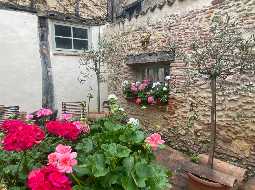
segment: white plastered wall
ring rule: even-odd
[[[41,89],[41,67],[39,51],[38,24],[37,16],[29,13],[19,12],[14,11],[0,10],[0,103],[7,106],[12,105],[19,105],[23,111],[27,111],[29,112],[34,110],[40,108],[42,96]]]
[[[92,93],[94,97],[91,101],[90,106],[90,111],[97,111],[97,87],[96,76],[92,70],[92,77],[88,78],[86,82],[82,84],[77,80],[80,75],[81,68],[80,67],[80,58],[79,54],[71,53],[66,51],[64,52],[59,52],[55,51],[54,46],[54,26],[53,26],[56,21],[51,20],[49,24],[50,26],[50,33],[49,40],[51,48],[51,58],[53,71],[55,92],[56,103],[59,110],[61,110],[61,102],[66,101],[79,101],[84,100],[88,103],[88,93]],[[91,40],[90,44],[93,48],[97,48],[98,44],[99,34],[99,29],[102,36],[102,27],[96,26],[92,26],[94,27],[90,27],[90,33],[89,37]],[[101,107],[103,102],[107,97],[107,83],[101,83]],[[62,24],[68,24],[67,22]],[[81,24],[77,26],[82,26]],[[89,89],[92,88],[92,91]]]
[[[40,108],[42,99],[42,84],[41,63],[39,51],[38,22],[37,16],[30,13],[27,13],[9,10],[0,10],[0,105],[19,105],[22,111],[31,112]],[[53,77],[55,89],[55,100],[57,109],[61,110],[61,101],[73,101],[88,100],[87,96],[89,91],[90,85],[93,89],[92,93],[95,97],[90,105],[91,111],[96,111],[96,101],[97,91],[95,78],[92,78],[84,84],[79,84],[78,77],[80,72],[79,63],[79,56],[75,55],[71,56],[66,54],[55,54],[53,43],[52,28],[50,27],[50,32],[49,39],[51,51],[51,62],[53,70]],[[94,47],[97,47],[99,27],[91,27],[91,39]],[[107,92],[106,83],[101,85],[102,101],[106,99]],[[50,26],[51,26],[52,21],[49,22]]]

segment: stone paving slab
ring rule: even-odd
[[[164,149],[156,152],[156,157],[158,162],[169,169],[170,169],[173,175],[174,176],[170,177],[170,181],[172,185],[172,188],[169,190],[187,190],[187,175],[183,172],[181,163],[180,165],[179,163],[182,161],[189,161],[189,158],[183,154],[169,147],[167,147]]]
[[[243,190],[255,190],[255,178],[252,178],[249,180],[248,181],[242,189]]]

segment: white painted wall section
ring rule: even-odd
[[[42,87],[41,78],[41,67],[39,51],[39,45],[37,21],[37,16],[29,13],[18,12],[14,11],[0,10],[0,103],[7,106],[12,105],[19,105],[23,111],[33,111],[41,107],[41,91]]]
[[[40,108],[42,101],[42,82],[41,63],[39,51],[38,24],[37,16],[29,13],[14,11],[0,10],[0,105],[19,105],[22,111],[31,112]],[[60,54],[56,54],[54,47],[54,39],[52,27],[52,21],[50,21],[50,32],[49,39],[51,55],[51,62],[52,66],[56,108],[61,112],[61,103],[64,101],[80,101],[84,100],[88,102],[88,95],[91,86],[94,97],[90,105],[91,111],[96,111],[97,105],[97,89],[96,76],[94,75],[84,84],[80,84],[78,80],[80,73],[80,55]],[[99,27],[91,27],[90,33],[91,43],[95,49],[98,47]],[[107,83],[101,85],[101,101],[103,102],[107,97]]]
[[[88,93],[92,93],[94,97],[91,101],[90,107],[90,111],[97,111],[97,90],[96,75],[91,71],[92,76],[82,85],[78,80],[82,68],[80,68],[80,58],[79,54],[76,54],[68,52],[56,52],[54,49],[54,38],[53,34],[54,26],[53,28],[54,21],[50,21],[50,35],[49,37],[51,49],[51,58],[53,71],[55,92],[56,104],[57,108],[61,111],[61,103],[64,101],[80,101],[84,100],[88,103]],[[95,26],[90,28],[90,34],[91,44],[93,48],[98,48],[99,27]],[[107,90],[107,84],[101,84],[101,103],[106,100]],[[92,91],[89,89],[92,88]]]

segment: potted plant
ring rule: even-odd
[[[105,70],[106,68],[104,64],[106,59],[107,59],[108,53],[109,55],[108,51],[111,51],[111,45],[106,41],[100,38],[99,43],[97,48],[93,48],[89,51],[84,52],[81,56],[80,60],[80,64],[82,69],[80,73],[79,80],[82,84],[83,83],[87,82],[88,78],[94,77],[94,73],[96,75],[97,89],[97,111],[100,115],[101,109],[101,83],[105,83],[105,75],[103,75],[107,72]]]
[[[123,93],[128,101],[130,101],[134,102],[138,105],[146,106],[147,105],[165,105],[168,103],[169,91],[169,87],[168,83],[158,82],[154,82],[147,80],[143,80],[142,82],[136,81],[138,82],[134,82],[124,81],[122,85]]]
[[[254,74],[255,70],[254,42],[255,42],[254,36],[244,39],[242,34],[236,27],[237,23],[236,21],[232,21],[229,16],[222,18],[218,16],[213,17],[209,32],[205,39],[198,38],[193,41],[191,45],[191,52],[184,54],[184,57],[188,68],[189,78],[188,85],[194,85],[198,81],[204,80],[210,83],[211,103],[211,123],[210,144],[208,162],[208,167],[214,170],[213,164],[215,152],[217,123],[216,120],[217,116],[216,112],[217,98],[217,91],[220,90],[225,93],[230,93],[223,88],[225,84],[229,87],[241,86],[246,90],[251,90],[252,84],[250,83],[243,83],[240,81],[233,81],[232,78],[236,76],[236,78],[250,73]],[[194,184],[197,189],[222,189],[221,185],[216,185],[210,182],[206,179],[203,179],[190,173],[189,175],[190,183],[190,189],[194,189]],[[240,93],[237,89],[235,92]]]

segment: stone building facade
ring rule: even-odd
[[[181,0],[161,0],[157,1],[145,0],[143,1],[122,1],[118,3],[118,16],[113,23],[109,24],[104,34],[106,39],[112,43],[114,50],[109,57],[108,66],[109,72],[109,92],[116,93],[130,116],[139,118],[144,128],[150,131],[158,131],[164,135],[170,145],[176,148],[190,153],[199,152],[207,152],[209,140],[210,122],[210,92],[208,84],[203,86],[186,89],[182,87],[182,83],[185,79],[185,66],[184,62],[178,59],[166,61],[163,63],[169,65],[169,70],[171,77],[171,83],[175,86],[171,91],[168,106],[157,107],[153,106],[143,109],[136,105],[127,101],[122,94],[121,83],[125,80],[136,81],[136,74],[139,67],[147,63],[134,64],[130,66],[128,63],[128,57],[132,56],[149,55],[160,52],[170,51],[172,45],[177,43],[181,49],[187,49],[189,46],[194,36],[204,36],[208,30],[209,24],[212,18],[216,13],[223,16],[227,14],[233,18],[237,18],[240,22],[238,27],[251,34],[255,32],[255,0]],[[242,93],[238,95],[228,96],[218,94],[217,120],[217,156],[228,161],[235,162],[250,169],[255,166],[255,95],[251,93]],[[154,64],[161,64],[161,62],[156,60]],[[149,43],[144,46],[144,39]]]

